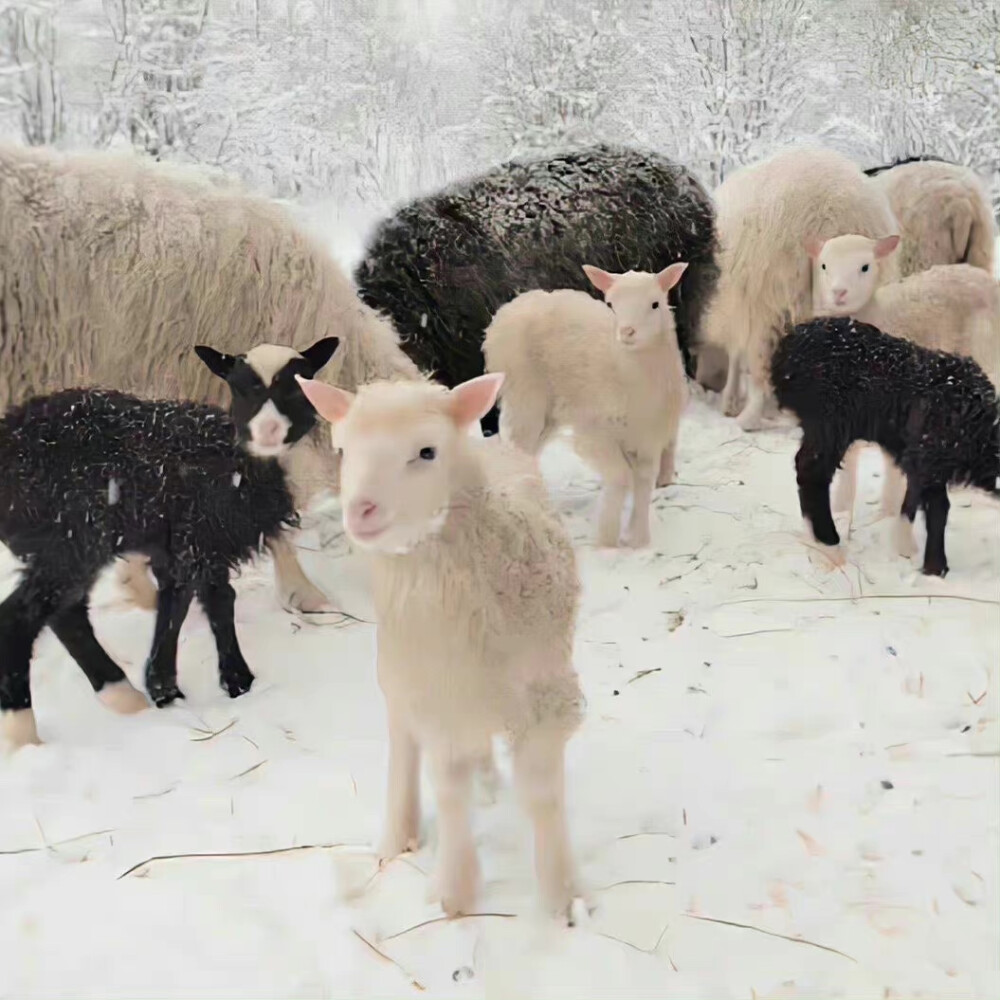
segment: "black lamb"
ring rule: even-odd
[[[572,288],[598,295],[580,268],[585,262],[616,273],[631,270],[659,271],[674,260],[690,263],[680,284],[671,292],[679,342],[689,374],[693,373],[689,347],[696,342],[702,312],[714,291],[718,276],[714,205],[703,187],[686,168],[658,154],[604,144],[547,158],[508,162],[486,173],[406,204],[376,227],[354,276],[363,301],[388,315],[402,335],[404,351],[422,368],[450,387],[484,373],[481,346],[485,330],[498,308],[525,290]],[[496,432],[496,408],[482,421],[485,432]]]
[[[799,325],[779,343],[772,360],[772,380],[779,405],[797,415],[804,435],[795,462],[801,509],[819,543],[836,546],[840,540],[831,515],[829,492],[830,482],[848,447],[857,440],[878,443],[906,475],[908,484],[900,516],[912,524],[919,506],[925,511],[927,534],[923,573],[944,576],[948,569],[944,540],[949,505],[947,485],[970,485],[996,494],[1000,463],[1000,410],[995,389],[981,368],[971,359],[924,348],[848,318],[819,318]]]
[[[6,721],[9,713],[31,713],[29,672],[33,643],[47,624],[87,675],[96,693],[110,694],[108,684],[123,688],[129,681],[96,640],[88,617],[88,594],[97,574],[119,554],[148,553],[159,587],[154,639],[146,666],[146,690],[158,707],[182,696],[176,685],[177,636],[193,596],[197,596],[210,622],[218,652],[220,682],[232,698],[249,690],[254,678],[241,653],[235,632],[230,572],[295,521],[294,506],[277,459],[252,457],[239,445],[235,423],[220,408],[187,402],[145,401],[119,392],[75,389],[38,397],[10,410],[0,423],[0,538],[27,567],[14,591],[0,606],[0,705]],[[107,704],[123,703],[120,698],[101,697]],[[136,709],[135,698],[123,700]]]

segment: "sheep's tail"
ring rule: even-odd
[[[158,591],[149,574],[149,558],[140,554],[130,554],[120,558],[116,564],[115,570],[116,580],[122,593],[122,598],[126,604],[146,610],[155,610],[158,602]]]
[[[992,277],[994,273],[994,261],[996,232],[989,202],[984,195],[971,200],[972,218],[964,258],[964,262],[972,266],[984,269]]]

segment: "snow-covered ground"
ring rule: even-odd
[[[508,786],[476,815],[485,882],[479,916],[448,922],[427,895],[430,846],[377,872],[368,848],[379,830],[386,759],[384,712],[374,676],[374,633],[362,566],[348,553],[336,520],[321,522],[302,538],[308,569],[358,621],[318,626],[301,623],[276,607],[267,564],[246,571],[238,581],[237,628],[259,681],[250,694],[232,702],[217,689],[212,638],[200,609],[188,617],[180,653],[181,704],[123,719],[104,710],[67,654],[48,633],[39,641],[32,684],[43,746],[24,748],[0,766],[0,997],[396,997],[410,995],[485,997],[994,997],[1000,994],[998,934],[998,668],[1000,664],[1000,510],[983,496],[955,491],[948,537],[951,575],[928,581],[890,551],[889,521],[877,521],[878,460],[870,455],[846,568],[830,569],[801,536],[792,464],[797,431],[783,426],[750,437],[698,398],[683,424],[678,484],[655,495],[654,545],[647,551],[600,551],[590,543],[597,482],[562,443],[551,447],[542,465],[578,547],[585,591],[575,655],[588,701],[587,722],[570,744],[568,778],[572,833],[592,912],[574,929],[561,928],[535,915],[528,831]],[[108,580],[98,588],[97,633],[136,683],[151,635],[152,615],[119,607]]]

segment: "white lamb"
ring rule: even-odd
[[[885,193],[868,181],[860,169],[846,157],[828,150],[801,148],[783,151],[762,162],[736,171],[715,191],[721,247],[719,286],[702,325],[704,341],[725,348],[729,359],[729,372],[722,402],[727,415],[739,415],[739,423],[746,431],[760,428],[770,383],[770,360],[775,344],[786,328],[816,316],[810,261],[801,253],[804,240],[857,232],[874,237],[897,230]],[[747,366],[749,381],[746,405],[739,411],[741,368]],[[893,280],[896,262],[885,260],[878,269],[879,281]]]
[[[634,271],[618,276],[585,264],[584,269],[590,281],[606,295],[603,303],[580,291],[527,291],[499,309],[487,330],[483,348],[488,371],[503,371],[506,376],[501,403],[500,436],[534,456],[559,428],[572,428],[575,451],[603,477],[603,494],[597,534],[598,546],[618,546],[624,501],[630,489],[634,500],[626,539],[631,546],[645,546],[650,540],[649,509],[653,485],[666,486],[673,480],[679,419],[687,400],[687,385],[667,293],[680,279],[687,265],[680,261],[655,274]]]
[[[894,254],[901,242],[896,234],[876,240],[855,233],[806,246],[817,267],[819,296],[822,313],[850,317],[872,325],[893,336],[905,338],[924,347],[967,356],[976,361],[996,385],[1000,376],[1000,286],[986,270],[966,264],[941,265],[913,274],[903,280],[879,286],[876,280],[879,262]],[[854,445],[845,456],[834,499],[834,510],[853,511],[856,492],[857,465],[862,445]],[[905,477],[887,457],[882,503],[884,515],[898,516],[905,489]],[[909,555],[912,536],[898,540]]]
[[[511,739],[516,781],[534,825],[536,866],[543,899],[552,911],[567,915],[575,892],[564,805],[564,745],[582,719],[582,697],[571,660],[579,584],[571,541],[549,504],[534,461],[495,439],[472,439],[467,429],[492,408],[504,375],[484,375],[449,390],[429,383],[377,383],[361,387],[356,396],[321,382],[299,380],[320,415],[334,423],[333,442],[342,450],[341,489],[346,533],[358,547],[370,553],[377,620],[378,676],[387,704],[390,746],[387,824],[379,856],[390,857],[416,847],[419,830],[419,764],[421,752],[427,755],[438,804],[439,842],[438,887],[446,914],[470,913],[475,900],[479,869],[469,820],[472,773],[488,755],[492,736],[503,733]]]

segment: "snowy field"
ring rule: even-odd
[[[797,430],[781,425],[750,437],[698,397],[683,424],[677,485],[655,494],[654,545],[647,551],[599,551],[590,544],[597,483],[561,442],[542,462],[557,504],[578,546],[585,591],[575,656],[588,702],[587,721],[569,746],[568,780],[572,833],[590,909],[575,929],[556,926],[536,914],[528,832],[508,784],[478,812],[476,829],[485,878],[479,916],[448,922],[427,895],[431,847],[377,870],[369,850],[379,831],[386,761],[385,715],[374,675],[374,632],[362,565],[348,553],[336,518],[320,521],[302,537],[306,566],[357,622],[305,625],[277,608],[267,564],[246,570],[238,582],[237,622],[246,655],[260,679],[251,693],[233,703],[217,689],[213,645],[205,617],[194,607],[181,637],[180,680],[188,701],[135,717],[112,716],[94,699],[83,675],[48,633],[38,643],[32,685],[43,744],[0,763],[0,993],[1,997],[586,997],[994,997],[1000,994],[998,939],[998,668],[1000,664],[1000,510],[982,496],[955,491],[947,544],[952,571],[945,581],[927,580],[890,551],[889,521],[877,521],[878,460],[869,456],[846,568],[832,570],[801,535],[792,464]],[[152,632],[152,614],[121,608],[108,580],[97,591],[96,631],[137,684]]]

